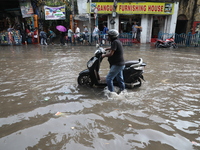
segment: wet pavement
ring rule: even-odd
[[[191,47],[172,49],[155,49],[152,45],[146,44],[143,44],[124,47],[125,60],[133,60],[141,58],[147,63],[144,75],[145,81],[139,89],[128,89],[126,94],[118,97],[108,97],[103,88],[90,88],[78,86],[77,79],[79,72],[86,68],[87,61],[92,57],[95,50],[95,46],[67,46],[53,45],[43,46],[39,45],[7,46],[0,46],[0,144],[0,150],[75,150],[79,149],[84,150],[127,150],[131,149],[138,150],[200,150],[200,121],[199,117],[200,113],[200,49]],[[105,76],[108,71],[108,64],[106,59],[103,60],[100,72],[101,76]]]

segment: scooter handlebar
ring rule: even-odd
[[[100,47],[95,51],[95,53],[93,54],[97,55],[101,54],[105,54],[106,52],[104,48]]]

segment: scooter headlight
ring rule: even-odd
[[[90,60],[87,65],[88,68],[90,68],[93,64],[92,60],[91,62]]]
[[[88,68],[92,67],[92,66],[98,58],[94,57],[88,61],[87,66]]]

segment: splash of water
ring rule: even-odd
[[[127,100],[128,93],[127,90],[125,90],[121,92],[120,93],[120,89],[118,87],[114,87],[115,91],[114,89],[114,92],[110,92],[106,86],[104,89],[104,95],[110,100]]]

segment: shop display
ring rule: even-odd
[[[22,43],[22,38],[20,32],[18,30],[14,30],[11,32],[4,31],[0,33],[0,45],[21,45]]]

